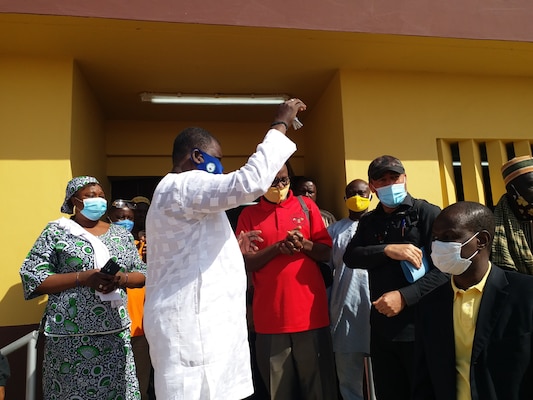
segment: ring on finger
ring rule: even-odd
[[[99,286],[99,289],[103,289],[103,285],[101,283]]]

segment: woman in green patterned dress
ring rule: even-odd
[[[85,400],[89,399],[130,400],[140,398],[129,334],[129,318],[126,306],[125,288],[144,287],[146,267],[139,256],[130,233],[123,228],[100,220],[107,208],[104,192],[98,181],[93,177],[83,176],[74,178],[67,184],[66,197],[60,211],[73,215],[70,219],[61,218],[48,224],[38,238],[21,267],[20,273],[26,300],[47,294],[48,301],[42,323],[45,339],[45,349],[43,369],[43,386],[44,398],[48,400],[71,399]],[[115,275],[104,274],[100,270],[110,258],[122,267]]]

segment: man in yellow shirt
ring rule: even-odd
[[[416,332],[416,355],[414,399],[468,400],[472,399],[487,400],[533,400],[533,277],[503,270],[489,261],[490,251],[495,229],[494,216],[488,208],[476,202],[459,202],[444,209],[435,220],[433,226],[432,261],[441,271],[452,275],[451,281],[439,287],[420,301],[417,315]]]

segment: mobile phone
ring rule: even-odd
[[[101,272],[111,275],[115,275],[121,268],[119,264],[114,261],[113,259],[109,259],[105,265],[104,265],[100,271]]]

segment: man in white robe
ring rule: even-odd
[[[150,242],[145,306],[144,325],[155,373],[156,396],[158,400],[238,400],[253,394],[246,316],[246,273],[239,245],[224,211],[256,199],[267,191],[279,170],[296,149],[295,144],[284,135],[299,111],[305,110],[305,104],[297,99],[292,99],[280,105],[275,119],[263,141],[243,167],[229,174],[222,174],[221,158],[222,152],[219,142],[202,128],[188,128],[175,139],[173,153],[173,170],[163,178],[155,190],[147,218],[147,236]]]

